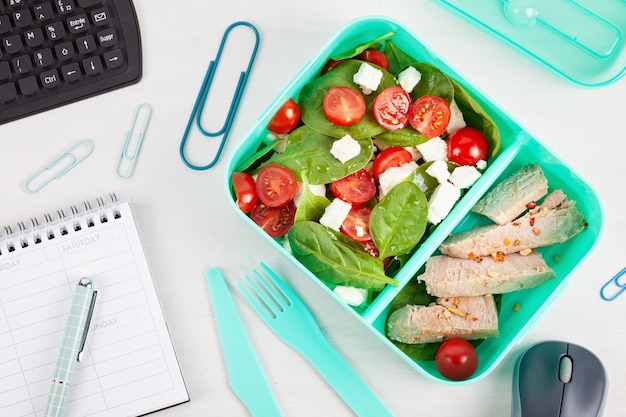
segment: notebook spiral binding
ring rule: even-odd
[[[103,223],[120,218],[121,214],[117,208],[118,199],[114,192],[108,196],[108,201],[101,197],[96,198],[94,207],[90,201],[84,201],[82,210],[75,205],[70,207],[70,213],[66,214],[62,209],[57,210],[55,215],[48,213],[43,214],[41,224],[37,217],[31,217],[29,227],[22,221],[17,222],[15,232],[10,225],[4,226],[4,235],[0,240],[0,257],[30,245],[42,243],[44,239],[51,240],[58,236],[63,236],[73,232],[77,232],[85,228],[94,227],[98,222]]]

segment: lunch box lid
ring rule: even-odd
[[[576,84],[589,87],[597,87],[607,85],[620,79],[626,71],[626,55],[622,31],[626,29],[626,0],[551,0],[547,1],[531,0],[435,0],[439,4],[493,36],[532,60],[539,63]]]

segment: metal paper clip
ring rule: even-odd
[[[183,162],[190,168],[196,170],[206,170],[215,165],[222,152],[246,83],[259,46],[259,33],[255,26],[245,21],[232,23],[225,31],[220,44],[216,58],[210,62],[198,95],[181,141],[179,153]],[[231,30],[238,26],[243,26],[247,27],[253,31],[255,38],[255,43],[246,70],[241,72],[239,78],[228,112],[223,125],[219,130],[212,132],[206,130],[202,125],[201,119],[207,97],[228,36]],[[207,137],[215,137],[222,136],[220,144],[214,157],[207,165],[195,165],[190,162],[186,156],[185,151],[186,142],[194,122],[201,134]]]
[[[30,194],[36,193],[54,180],[59,178],[65,174],[79,163],[89,156],[93,150],[93,145],[91,141],[87,140],[80,140],[65,151],[45,166],[37,171],[23,182],[23,190]]]
[[[626,291],[626,282],[620,282],[620,278],[626,274],[626,267],[617,274],[605,283],[600,290],[600,294],[603,299],[607,301],[612,301],[624,292]]]
[[[151,116],[152,110],[151,106],[146,103],[141,103],[135,110],[129,130],[127,133],[123,146],[116,164],[115,173],[116,177],[120,179],[129,179],[133,174],[142,142]],[[135,126],[142,109],[143,124],[140,130],[134,136],[135,130]],[[129,145],[133,143],[132,153],[129,153]]]

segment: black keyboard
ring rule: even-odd
[[[141,42],[136,14],[131,0],[0,0],[0,124],[4,123],[138,82],[141,77]]]

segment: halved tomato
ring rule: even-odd
[[[336,197],[344,201],[354,205],[363,204],[371,199],[376,193],[376,185],[373,178],[364,168],[343,178],[333,182],[330,185],[331,190]]]
[[[360,122],[366,111],[366,103],[361,93],[352,88],[345,86],[332,86],[326,93],[323,99],[323,109],[327,119],[334,124],[342,126],[350,126]]]
[[[446,129],[449,123],[451,115],[450,108],[447,102],[443,99],[439,97],[430,95],[424,95],[410,105],[408,115],[408,120],[411,126],[422,134],[425,138],[432,138],[441,135]]]
[[[280,237],[285,235],[294,223],[296,208],[294,203],[290,202],[280,207],[270,207],[259,201],[250,213],[250,218],[255,223],[270,236],[274,238]]]
[[[277,164],[270,164],[263,167],[259,172],[256,181],[256,189],[258,197],[262,203],[270,207],[279,207],[284,205],[291,201],[296,191],[297,185],[295,177],[291,171],[287,168]]]
[[[234,172],[231,176],[231,181],[236,197],[236,202],[239,208],[245,213],[249,213],[256,204],[258,200],[256,189],[255,182],[252,176],[244,172]]]
[[[401,147],[389,147],[380,152],[376,157],[373,164],[373,171],[376,178],[379,178],[383,172],[392,167],[397,167],[409,162],[412,160],[412,154],[407,150]]]
[[[392,86],[384,89],[374,100],[372,108],[374,117],[380,125],[389,130],[398,130],[403,128],[407,125],[408,119],[407,114],[412,100],[408,93],[402,87],[396,86]]]
[[[389,60],[385,53],[381,51],[376,49],[371,48],[367,49],[357,56],[356,58],[371,63],[380,67],[389,72],[390,68]]]
[[[341,232],[353,240],[364,243],[373,240],[369,230],[369,221],[372,209],[366,206],[358,205],[353,206],[344,220],[340,228]]]

